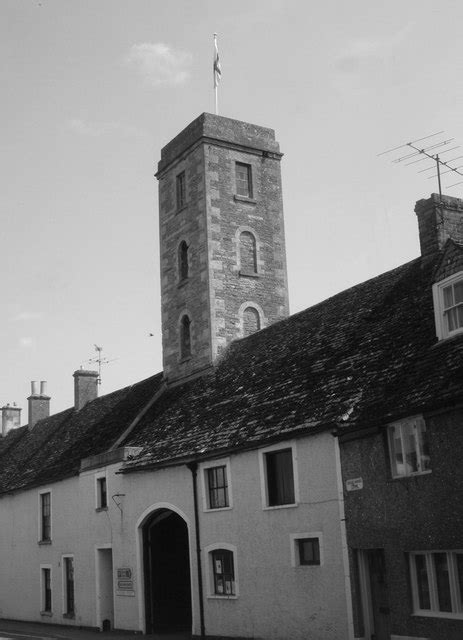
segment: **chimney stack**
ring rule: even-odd
[[[8,432],[20,426],[21,420],[21,408],[17,407],[15,403],[11,406],[8,404],[1,409],[2,415],[2,430],[1,434],[4,438],[8,433]]]
[[[442,249],[446,242],[449,238],[458,243],[463,244],[463,200],[459,198],[448,196],[440,196],[434,192],[429,199],[423,199],[416,202],[415,210],[418,220],[421,252],[422,256],[428,256]]]
[[[89,402],[97,398],[98,394],[98,380],[99,376],[98,372],[80,369],[74,372],[73,376],[75,381],[74,386],[75,394],[74,392],[75,401],[74,405],[76,410],[80,410]]]
[[[50,413],[50,397],[46,393],[46,381],[40,381],[40,392],[39,390],[38,381],[31,381],[31,395],[28,399],[28,428],[32,429],[39,420],[49,417]]]

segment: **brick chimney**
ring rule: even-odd
[[[16,428],[20,426],[21,420],[21,408],[17,407],[15,403],[11,406],[8,404],[1,408],[2,416],[2,430],[1,434],[4,438],[8,433],[9,431]]]
[[[423,199],[416,202],[415,210],[418,220],[421,252],[422,256],[426,256],[431,255],[442,248],[449,238],[458,243],[463,243],[463,200],[459,198],[448,196],[440,196],[434,192],[429,199]]]
[[[82,408],[89,402],[97,398],[98,394],[98,380],[99,376],[98,372],[80,369],[74,372],[73,376],[75,381],[74,384],[74,396],[75,400],[74,405],[76,410],[80,410]]]
[[[49,417],[50,413],[50,398],[46,393],[46,381],[40,381],[40,392],[37,381],[31,381],[31,395],[28,399],[28,428],[32,429],[39,420]]]

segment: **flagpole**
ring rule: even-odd
[[[215,33],[213,34],[214,40],[214,56],[213,71],[214,81],[215,103],[215,114],[218,115],[218,86],[220,79],[221,75],[221,71],[219,57],[217,41],[217,34]]]

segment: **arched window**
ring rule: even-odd
[[[188,315],[184,315],[181,320],[180,327],[180,351],[181,359],[185,359],[191,356],[191,322]]]
[[[189,274],[188,251],[188,246],[186,242],[182,241],[179,246],[178,251],[178,267],[179,281],[187,279]]]
[[[248,231],[243,231],[240,235],[239,241],[240,261],[240,271],[247,273],[257,273],[257,261],[256,240],[254,235]]]
[[[243,315],[243,336],[247,336],[261,329],[261,324],[259,312],[253,307],[249,307],[244,308]]]

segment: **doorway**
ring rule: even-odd
[[[358,550],[362,604],[366,639],[371,640],[390,640],[391,627],[390,616],[390,605],[387,580],[384,549]]]
[[[163,633],[177,631],[191,631],[192,618],[189,540],[187,524],[178,514],[171,510],[162,508],[158,510],[151,515],[143,527],[143,559],[145,590],[146,634]]]
[[[113,561],[111,548],[96,548],[96,555],[97,597],[96,609],[97,613],[97,625],[101,631],[111,630],[114,626],[114,604],[113,581]]]

